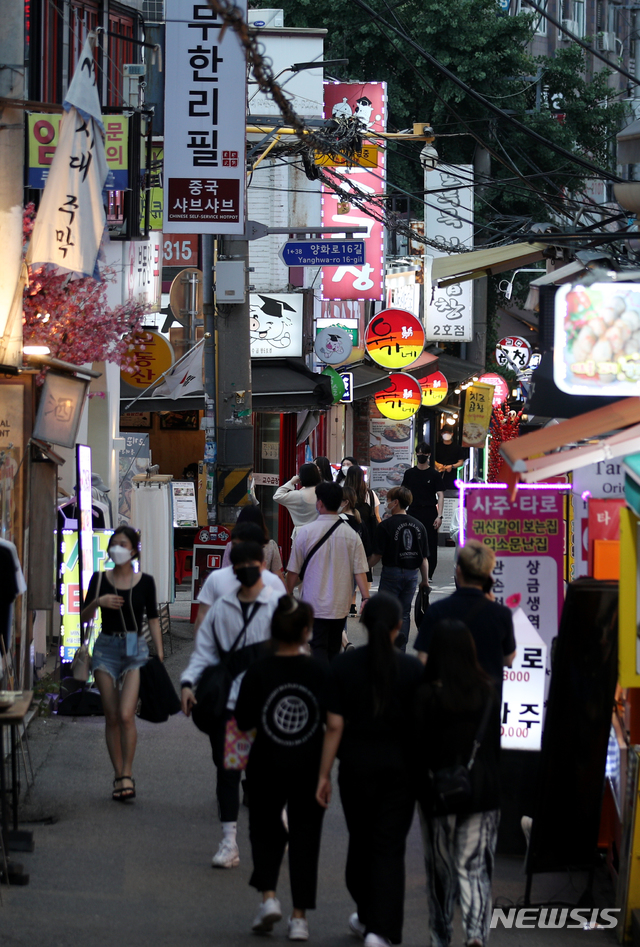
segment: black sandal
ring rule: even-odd
[[[122,781],[123,777],[116,777],[113,781],[113,786],[114,788],[112,794],[112,799],[115,801],[121,801],[121,797],[122,789],[117,789],[116,786],[117,783]]]
[[[120,791],[120,801],[125,801],[134,799],[136,797],[135,782],[132,776],[125,775],[119,778],[122,780],[126,779],[131,780],[132,786],[128,787],[123,787]]]

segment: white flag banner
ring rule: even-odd
[[[63,105],[66,111],[61,123],[59,139],[38,211],[26,259],[30,265],[52,264],[63,270],[98,278],[97,259],[106,224],[102,193],[108,174],[104,142],[104,129],[97,89],[94,54],[95,34],[89,33]]]
[[[152,397],[168,397],[175,400],[189,394],[202,392],[204,388],[203,373],[203,344],[199,343],[180,361],[166,377],[164,381],[153,391]]]

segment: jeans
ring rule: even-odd
[[[383,566],[378,590],[394,594],[400,601],[402,607],[403,621],[401,631],[396,640],[396,646],[404,652],[408,643],[411,617],[411,609],[420,573],[418,569],[412,570],[395,567]]]

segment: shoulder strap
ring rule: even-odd
[[[317,542],[308,553],[302,565],[299,575],[300,580],[303,580],[309,561],[324,543],[328,540],[331,535],[344,521],[339,516],[335,524],[333,524]]]
[[[471,755],[467,768],[471,770],[474,764],[477,752],[482,742],[489,718],[493,702],[493,693],[491,692],[488,697],[487,701],[481,721],[475,737]]]
[[[253,605],[253,607],[246,616],[243,614],[243,627],[227,652],[221,646],[215,631],[215,626],[212,622],[212,632],[220,660],[220,663],[223,663],[225,658],[236,650],[242,638],[246,633],[248,626],[259,608],[263,603],[256,600]]]

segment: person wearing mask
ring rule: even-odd
[[[318,517],[316,521],[300,528],[295,536],[288,565],[287,590],[291,595],[299,580],[302,580],[301,597],[312,605],[314,612],[313,636],[311,642],[312,653],[325,662],[333,660],[340,650],[343,630],[352,598],[354,577],[365,602],[368,598],[368,588],[366,580],[367,560],[361,539],[348,524],[341,519],[338,512],[343,500],[342,488],[335,483],[331,484],[324,482],[316,487]]]
[[[382,591],[365,603],[361,618],[368,635],[368,644],[338,656],[331,666],[326,729],[316,797],[322,806],[328,807],[332,796],[331,771],[336,754],[340,761],[338,781],[349,837],[345,882],[358,910],[349,919],[350,932],[364,939],[366,947],[387,947],[402,941],[405,876],[405,846],[414,811],[414,796],[411,761],[415,753],[414,736],[410,722],[413,718],[415,694],[422,675],[422,667],[417,660],[400,652],[393,643],[402,625],[402,612],[398,599]]]
[[[404,652],[408,642],[413,598],[419,581],[421,587],[429,588],[428,563],[428,543],[425,529],[422,523],[408,515],[406,511],[412,500],[412,495],[406,487],[399,486],[389,489],[387,496],[387,511],[390,515],[378,524],[374,541],[374,552],[369,561],[372,567],[382,560],[382,567],[379,590],[394,594],[400,601],[403,613],[402,629],[396,640],[396,646]]]
[[[289,874],[293,909],[288,925],[288,940],[307,941],[309,934],[306,911],[315,909],[321,830],[324,811],[315,798],[326,714],[327,670],[304,651],[311,634],[314,613],[311,606],[290,596],[282,596],[272,617],[271,638],[273,653],[249,667],[243,680],[235,710],[236,721],[241,730],[258,729],[247,764],[247,778],[249,785],[249,827],[254,869],[249,883],[262,894],[262,902],[252,926],[253,932],[266,933],[282,918],[282,911],[276,892],[279,871],[288,841]],[[288,831],[283,824],[282,811],[286,805],[288,814]]]
[[[240,585],[231,564],[210,573],[205,580],[197,597],[199,605],[193,635],[197,635],[199,628],[210,609],[220,597],[230,592],[238,592]],[[243,522],[236,525],[231,533],[231,541],[227,548],[230,554],[234,546],[242,542],[251,542],[258,543],[264,547],[264,532],[259,525],[253,522]],[[263,574],[263,582],[268,586],[274,588],[277,594],[282,595],[286,590],[282,578],[271,572],[265,567]],[[254,509],[253,506],[245,509]]]
[[[315,463],[307,463],[300,466],[299,474],[277,489],[273,496],[274,500],[288,509],[295,528],[293,532],[294,537],[298,527],[311,523],[317,519],[315,488],[321,481],[321,474]],[[295,489],[300,484],[300,490]]]
[[[468,451],[453,443],[453,432],[444,427],[441,434],[441,441],[436,450],[435,469],[442,475],[442,490],[456,490],[455,481],[458,476],[458,468],[462,467],[468,457]]]
[[[259,526],[263,534],[263,545],[265,557],[265,569],[283,579],[283,566],[279,548],[275,540],[270,538],[263,512],[259,506],[250,505],[241,508],[236,521],[236,527],[245,523],[251,523]],[[227,544],[223,555],[222,568],[226,568],[230,563],[231,544]]]
[[[453,938],[453,917],[456,900],[460,902],[466,947],[487,947],[492,910],[491,884],[500,813],[499,763],[500,743],[500,699],[492,681],[479,664],[473,637],[463,621],[448,619],[435,626],[423,683],[418,688],[415,703],[418,732],[416,737],[417,787],[427,875],[427,891],[432,947],[448,947]],[[469,763],[476,738],[479,744],[470,773],[471,795],[447,812],[434,792],[431,773]]]
[[[223,767],[226,724],[233,714],[243,676],[249,664],[260,655],[256,645],[269,640],[271,633],[271,618],[277,606],[279,596],[275,589],[264,584],[264,553],[261,543],[243,542],[234,546],[231,553],[232,568],[239,584],[238,589],[223,595],[208,612],[200,627],[190,661],[181,676],[181,701],[183,713],[188,717],[197,702],[195,694],[198,682],[206,668],[220,662],[219,648],[226,653],[233,648],[236,661],[247,665],[233,680],[224,714],[216,720],[210,736],[212,755],[217,774],[217,800],[223,835],[219,847],[212,860],[212,866],[216,868],[231,868],[239,865],[239,853],[237,843],[237,822],[239,807],[240,770],[227,770]]]
[[[145,610],[156,653],[162,662],[164,658],[162,635],[159,622],[154,578],[146,573],[133,571],[133,561],[140,557],[140,536],[131,526],[119,526],[109,540],[107,553],[115,565],[110,572],[97,572],[92,575],[81,614],[81,622],[89,622],[94,616],[98,607],[101,611],[101,631],[95,643],[92,658],[92,668],[104,710],[106,744],[115,775],[112,796],[115,801],[134,800],[136,792],[132,771],[137,739],[135,715],[140,685],[140,669],[149,659],[148,645],[142,634],[143,619]]]
[[[438,532],[443,522],[444,492],[441,475],[430,464],[430,447],[423,441],[417,445],[416,452],[417,465],[405,471],[402,483],[412,494],[412,502],[407,511],[410,516],[420,521],[426,529],[428,543],[429,579],[433,577],[437,565],[438,553]]]
[[[320,471],[322,481],[333,482],[334,478],[332,469],[328,458],[324,456],[320,456],[315,458],[314,462]]]
[[[335,482],[342,486],[345,480],[349,468],[353,466],[359,466],[357,461],[354,457],[348,456],[342,459],[340,470],[337,475]]]
[[[503,666],[511,667],[516,653],[516,646],[511,609],[487,598],[485,591],[495,565],[495,554],[488,546],[476,540],[468,540],[459,551],[455,574],[456,590],[452,595],[433,604],[426,611],[415,642],[415,648],[421,661],[427,664],[434,630],[437,624],[446,619],[454,619],[464,622],[468,627],[474,640],[479,663],[495,684],[499,695],[502,691]]]
[[[339,508],[339,514],[351,527],[360,537],[363,542],[366,555],[367,547],[364,542],[362,519],[358,508],[356,494],[352,487],[346,485],[346,480],[345,484],[342,488],[342,502]],[[347,630],[347,622],[345,622],[345,627],[342,633],[342,645],[345,650],[353,647],[348,637]],[[349,615],[356,615],[356,607],[355,603],[356,595],[355,591],[356,587],[354,582],[354,590]],[[371,579],[371,572],[367,572],[367,582],[370,583]],[[360,468],[349,468],[355,470]]]

